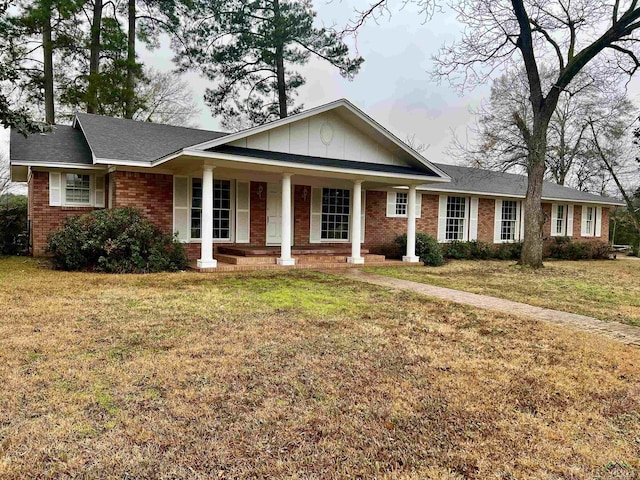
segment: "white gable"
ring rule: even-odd
[[[230,143],[232,146],[292,154],[383,164],[407,166],[408,162],[398,157],[397,153],[385,148],[373,138],[359,130],[348,121],[332,111],[327,111],[271,129],[242,138]]]

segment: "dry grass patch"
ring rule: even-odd
[[[536,270],[520,267],[509,261],[452,261],[441,267],[391,268],[372,268],[367,270],[380,274],[427,284],[457,289],[563,311],[590,316],[607,321],[616,321],[640,327],[640,261],[622,259],[614,261],[546,261],[544,269]]]
[[[640,468],[640,360],[638,350],[602,339],[504,315],[497,315],[319,274],[300,272],[232,275],[167,274],[118,276],[62,273],[39,268],[33,260],[0,258],[0,379],[0,477],[175,478],[444,478],[585,478],[610,460],[624,460]]]

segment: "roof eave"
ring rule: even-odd
[[[431,191],[437,193],[461,194],[468,195],[489,197],[512,198],[522,199],[526,198],[526,195],[488,192],[468,190],[457,190],[439,187],[431,187],[428,185],[422,185],[417,188],[423,191]],[[543,196],[541,199],[544,201],[567,203],[590,204],[613,206],[624,206],[627,204],[613,201],[598,201],[597,199],[589,200],[582,200],[566,198],[552,197]]]

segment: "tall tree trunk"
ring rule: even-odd
[[[281,118],[285,118],[288,116],[287,107],[286,81],[285,77],[284,58],[284,41],[283,37],[284,33],[281,23],[282,21],[280,11],[279,0],[274,0],[273,4],[274,8],[274,26],[275,36],[277,43],[275,56],[276,58],[276,72],[278,92],[279,112]]]
[[[43,1],[43,24],[42,28],[43,36],[43,56],[44,90],[45,114],[45,120],[47,124],[55,124],[54,89],[53,58],[53,46],[51,20],[52,13],[51,2],[48,0]]]
[[[136,0],[128,0],[128,33],[127,56],[127,73],[125,95],[125,108],[124,117],[129,119],[133,118],[134,112],[135,87],[136,67]]]
[[[94,0],[93,18],[91,28],[90,53],[89,78],[89,82],[87,90],[87,112],[96,114],[98,110],[98,84],[100,80],[99,75],[101,40],[101,33],[102,13],[103,5],[102,0]]]
[[[525,219],[524,224],[524,242],[520,261],[521,265],[537,268],[543,267],[543,226],[545,222],[544,213],[542,207],[542,191],[546,166],[547,133],[548,121],[534,122],[534,131],[529,139],[528,168],[528,186],[524,206]]]

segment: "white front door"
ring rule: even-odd
[[[280,183],[268,183],[267,188],[266,231],[266,241],[267,245],[280,245],[282,237],[281,235],[282,211],[282,191]]]

